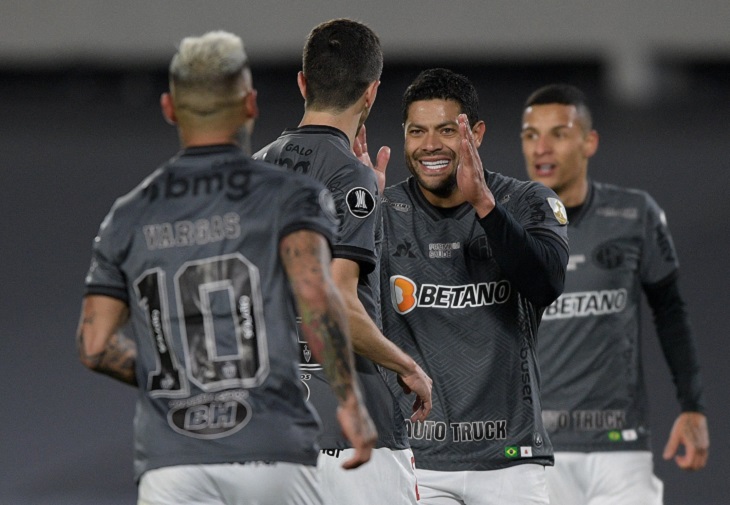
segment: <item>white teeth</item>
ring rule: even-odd
[[[440,169],[445,167],[449,164],[449,160],[441,160],[437,161],[421,161],[421,164],[425,166],[426,168],[431,169]]]
[[[553,169],[554,167],[554,165],[550,164],[539,164],[541,165],[537,165],[537,171],[540,172],[549,171]]]

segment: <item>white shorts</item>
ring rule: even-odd
[[[503,505],[507,504],[518,505],[549,505],[544,466],[536,464],[521,464],[502,469],[482,471],[439,471],[416,469],[420,496],[419,505]]]
[[[138,505],[322,505],[316,467],[287,463],[261,463],[255,462],[243,464],[223,464],[185,465],[166,467],[145,472],[140,480],[138,492]]]
[[[572,452],[555,452],[555,466],[547,469],[547,480],[551,503],[565,505],[663,505],[663,484],[653,473],[652,453],[648,451],[607,451],[590,453]]]
[[[344,470],[341,466],[343,462],[353,456],[354,449],[322,451],[318,459],[319,480],[325,505],[417,505],[417,484],[413,467],[414,463],[413,454],[410,449],[398,450],[379,448],[372,451],[371,460],[360,467],[350,470]]]

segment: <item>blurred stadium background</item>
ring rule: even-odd
[[[0,251],[0,403],[0,503],[4,505],[123,505],[136,503],[132,476],[132,422],[135,391],[83,369],[75,357],[74,338],[83,281],[96,229],[115,197],[127,191],[178,149],[175,131],[161,119],[157,100],[166,87],[166,66],[180,38],[214,29],[227,29],[243,36],[252,64],[261,113],[253,139],[254,150],[298,122],[303,108],[295,83],[304,39],[314,24],[339,16],[366,21],[380,36],[387,57],[381,87],[367,127],[371,154],[384,144],[394,148],[387,177],[393,183],[408,175],[402,160],[400,98],[407,84],[425,67],[445,66],[465,74],[478,85],[487,134],[480,153],[487,168],[525,179],[518,135],[523,100],[536,87],[559,80],[581,86],[591,98],[601,146],[589,169],[596,179],[649,190],[666,211],[682,264],[681,281],[697,335],[705,381],[712,446],[708,469],[690,475],[661,460],[661,451],[677,411],[671,380],[646,313],[644,348],[657,472],[665,484],[665,505],[727,505],[730,437],[727,427],[729,386],[727,326],[729,229],[730,139],[730,3],[725,0],[661,0],[594,2],[575,0],[419,1],[259,2],[134,1],[120,2],[26,0],[0,4]]]

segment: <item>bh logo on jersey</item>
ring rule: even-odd
[[[502,280],[495,282],[489,282],[456,286],[429,284],[422,284],[419,289],[415,282],[405,276],[395,275],[390,277],[391,299],[394,308],[400,314],[407,314],[417,307],[425,307],[439,309],[460,309],[472,307],[479,307],[505,303],[509,298],[511,291],[511,287],[508,281]]]

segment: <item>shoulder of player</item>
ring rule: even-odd
[[[125,215],[137,207],[139,201],[151,201],[157,199],[159,192],[158,183],[159,179],[163,178],[167,172],[169,162],[164,165],[160,166],[146,177],[131,190],[127,193],[117,198],[113,204],[109,213],[108,220],[113,214],[115,221],[119,221]]]
[[[331,171],[332,178],[349,180],[353,183],[372,188],[377,188],[377,179],[372,169],[364,164],[351,153],[344,157],[335,163],[334,160],[326,160],[333,167]]]
[[[119,249],[123,249],[122,241],[127,241],[132,237],[128,230],[133,228],[140,215],[140,208],[149,202],[157,199],[160,191],[157,185],[157,180],[164,176],[166,164],[159,167],[146,177],[131,190],[125,194],[117,197],[109,209],[99,227],[99,236],[105,236],[105,241],[119,245]],[[116,233],[116,230],[124,230],[124,233]]]
[[[612,202],[620,203],[624,205],[632,205],[638,207],[656,207],[657,204],[651,195],[646,191],[638,188],[624,187],[609,183],[599,182],[593,181],[592,184],[596,195],[600,197],[601,203]]]
[[[536,196],[544,199],[551,198],[557,198],[555,192],[543,184],[538,182],[518,179],[498,173],[492,172],[487,172],[487,183],[497,202],[509,207],[525,200],[533,200]]]
[[[411,200],[408,193],[408,179],[407,179],[385,188],[383,192],[383,203],[402,203]]]
[[[326,174],[321,174],[315,177],[319,180],[327,187],[332,194],[335,200],[346,200],[352,195],[356,193],[364,197],[375,204],[380,197],[377,185],[377,180],[372,169],[366,166],[353,156],[346,163],[337,165],[333,164],[329,164]]]

